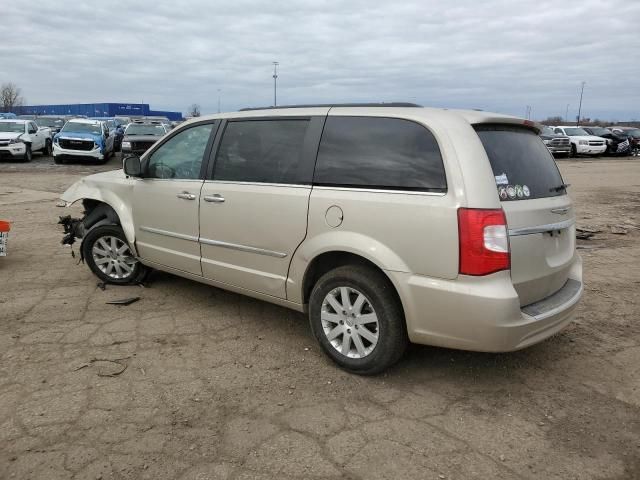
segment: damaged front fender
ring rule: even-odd
[[[61,200],[65,202],[66,208],[83,199],[85,207],[92,202],[97,210],[100,204],[106,204],[115,214],[118,219],[109,219],[111,223],[119,223],[131,248],[135,250],[135,232],[131,207],[132,201],[134,180],[126,176],[122,170],[117,170],[88,176],[71,185],[61,196]],[[83,229],[87,226],[85,222],[81,227],[82,219],[62,217],[60,223],[65,227],[65,236],[63,243],[71,241],[71,237],[66,236],[80,237],[84,235]],[[91,211],[85,211],[86,219],[91,215]]]

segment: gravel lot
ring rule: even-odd
[[[269,478],[456,479],[640,479],[640,217],[640,159],[589,159],[559,162],[577,207],[579,226],[599,227],[603,232],[582,243],[587,293],[572,324],[558,336],[524,351],[497,355],[414,346],[399,365],[381,377],[363,378],[345,374],[328,361],[313,341],[305,318],[298,313],[166,274],[154,274],[148,287],[96,287],[97,279],[61,245],[57,217],[66,211],[54,206],[59,193],[82,175],[119,166],[116,157],[106,165],[54,165],[51,158],[36,156],[31,164],[0,163],[0,217],[14,222],[9,241],[9,256],[0,260],[0,478],[36,479],[265,479]],[[139,295],[142,300],[127,307],[105,305],[105,301]],[[611,226],[625,224],[626,234],[611,234]]]

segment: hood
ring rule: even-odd
[[[606,140],[604,138],[591,135],[570,135],[570,138],[573,139],[591,141],[602,141]]]
[[[99,134],[93,134],[84,132],[80,132],[64,131],[66,132],[61,132],[57,134],[57,138],[84,140],[92,140],[98,143],[102,141],[102,136]]]
[[[124,141],[139,142],[137,141],[150,142],[155,142],[159,140],[163,136],[151,135],[125,135],[123,139]]]
[[[24,133],[25,132],[0,132],[0,139],[3,140],[8,140],[16,138]]]

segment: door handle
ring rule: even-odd
[[[196,195],[185,191],[177,194],[177,197],[182,199],[189,200],[194,200],[196,199]]]
[[[206,195],[203,197],[204,201],[211,203],[221,203],[225,202],[225,198],[222,195],[218,194],[215,194],[211,195]]]

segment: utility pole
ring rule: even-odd
[[[218,95],[217,104],[218,109],[217,107],[218,113],[222,112],[221,111],[221,103],[220,94],[221,90],[219,87],[217,90]]]
[[[275,61],[271,63],[273,63],[274,69],[273,80],[274,78],[274,107],[277,106],[277,80],[278,76],[277,71],[279,64],[279,62]]]
[[[570,104],[566,104],[565,117],[564,115],[565,122],[569,123],[568,122],[568,111]]]
[[[576,124],[576,126],[579,126],[579,122],[581,117],[581,108],[583,96],[583,93],[586,82],[584,81],[582,81],[581,86],[581,90],[580,97],[578,114]]]

